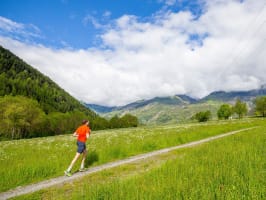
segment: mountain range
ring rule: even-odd
[[[106,113],[114,111],[123,110],[132,110],[147,106],[148,105],[152,104],[157,103],[168,105],[183,105],[197,102],[197,100],[188,96],[184,95],[176,95],[172,97],[156,97],[151,99],[145,100],[141,100],[122,106],[112,106],[114,107],[103,106],[95,104],[87,104],[85,103],[86,106],[91,109],[98,113]]]
[[[186,95],[177,95],[166,97],[156,97],[151,99],[138,101],[122,106],[112,107],[104,106],[93,104],[84,104],[88,107],[101,115],[105,117],[110,118],[115,115],[120,116],[129,113],[137,116],[141,123],[148,124],[161,124],[175,122],[183,122],[188,120],[197,112],[206,110],[210,110],[215,119],[217,111],[221,105],[225,103],[232,104],[238,99],[247,103],[250,113],[254,106],[253,100],[258,96],[262,96],[266,95],[266,85],[262,85],[260,88],[252,90],[246,91],[233,91],[229,92],[221,91],[217,91],[213,92],[201,99],[196,99]]]
[[[123,110],[132,110],[156,103],[167,105],[183,105],[201,103],[209,101],[220,101],[230,103],[235,102],[236,99],[239,99],[243,101],[250,102],[255,98],[258,96],[261,96],[266,95],[266,84],[264,85],[263,85],[258,89],[246,91],[231,91],[233,92],[217,91],[213,92],[203,98],[199,99],[196,99],[186,95],[178,95],[167,97],[155,97],[151,99],[145,100],[141,100],[134,102],[128,104],[123,106],[103,106],[95,104],[89,104],[85,103],[85,105],[93,110],[98,113],[106,113],[114,111]]]

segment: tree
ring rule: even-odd
[[[51,113],[49,113],[48,116],[49,126],[48,124],[47,131],[48,131],[52,133],[52,135],[57,135],[64,134],[66,132],[68,124],[68,118],[67,113],[55,112]]]
[[[199,122],[204,122],[208,121],[211,117],[211,113],[208,109],[207,111],[204,112],[204,111],[199,112],[194,115],[193,118],[197,119]]]
[[[225,104],[221,105],[217,112],[218,119],[227,119],[231,116],[233,112],[232,111],[232,107],[228,104]]]
[[[110,128],[121,128],[122,127],[121,124],[120,118],[116,115],[112,117],[109,122],[110,124]]]
[[[37,101],[25,97],[19,96],[14,97],[12,96],[6,96],[0,99],[0,121],[1,119],[0,127],[1,135],[7,138],[15,139],[28,137],[30,132],[36,129],[43,121],[44,117],[44,113],[41,109]]]
[[[110,127],[109,122],[109,121],[104,118],[100,117],[96,117],[90,124],[90,126],[92,129],[93,130],[97,130],[106,129]]]
[[[239,119],[243,117],[243,116],[247,114],[247,104],[244,102],[243,102],[239,99],[238,98],[233,108],[233,111],[238,115]]]
[[[258,97],[255,99],[255,103],[256,107],[255,108],[256,112],[264,117],[266,117],[266,96],[260,96],[262,97]]]
[[[122,116],[120,120],[121,120],[121,122],[122,126],[126,128],[127,127],[137,127],[138,125],[138,121],[137,117],[130,114],[124,114],[126,115]]]

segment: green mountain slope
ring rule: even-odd
[[[259,89],[247,91],[236,91],[228,92],[220,91],[214,92],[203,98],[197,100],[184,95],[176,95],[172,97],[158,97],[148,100],[139,101],[129,104],[125,106],[115,108],[110,112],[101,114],[104,116],[110,118],[115,115],[119,116],[124,114],[129,113],[136,116],[141,123],[148,124],[158,124],[182,122],[190,120],[192,116],[198,112],[203,111],[210,110],[212,114],[212,119],[217,119],[217,111],[222,104],[227,103],[233,105],[238,98],[247,103],[249,110],[250,115],[254,110],[254,99],[259,96],[266,96],[266,85],[262,85]]]
[[[137,117],[141,123],[146,124],[157,124],[174,123],[178,123],[187,121],[196,113],[200,111],[210,110],[214,118],[216,117],[216,113],[219,107],[221,106],[222,102],[214,101],[210,101],[206,102],[193,104],[185,104],[181,105],[175,104],[175,105],[159,103],[154,103],[145,105],[145,106],[134,109],[126,109],[113,111],[102,115],[108,118],[110,118],[115,115],[119,116],[124,114],[129,113]]]
[[[230,102],[235,102],[237,98],[238,99],[239,99],[246,102],[251,102],[258,96],[262,96],[266,95],[266,85],[263,85],[258,89],[246,91],[235,91],[229,92],[219,91],[213,92],[207,96],[201,99],[200,102],[205,102],[209,100],[219,101]]]
[[[120,107],[116,108],[116,110],[127,110],[136,109],[147,106],[147,105],[154,104],[171,105],[184,105],[196,102],[196,100],[189,97],[185,95],[174,95],[176,96],[166,97],[157,97],[147,100],[143,100],[131,103],[127,105]]]
[[[151,99],[145,100],[141,100],[122,106],[116,106],[112,107],[104,106],[93,104],[83,104],[87,107],[93,110],[98,113],[108,113],[113,111],[128,110],[132,110],[141,108],[151,104],[174,105],[185,105],[195,103],[197,102],[197,100],[185,95],[174,95],[176,96],[168,97],[156,97]]]
[[[87,108],[61,88],[54,82],[49,78],[38,71],[29,65],[9,51],[0,46],[0,96],[9,95],[15,96],[18,95],[29,97],[38,101],[38,102],[45,113],[56,112],[60,112],[64,113],[74,111],[80,111],[91,117],[95,117],[96,115],[94,112]]]

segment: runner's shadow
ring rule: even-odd
[[[91,166],[93,163],[98,161],[99,159],[98,153],[95,151],[88,151],[87,158],[86,156],[85,166]]]

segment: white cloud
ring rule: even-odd
[[[177,0],[158,0],[159,3],[164,3],[169,6],[171,6],[175,4]]]
[[[95,17],[91,15],[88,15],[84,17],[83,22],[83,23],[86,27],[88,23],[91,23],[96,29],[97,27],[97,29],[102,27],[102,26]]]
[[[0,28],[10,32],[14,32],[19,29],[23,29],[24,27],[24,25],[19,23],[14,22],[11,20],[0,16]]]
[[[105,18],[108,18],[113,14],[109,11],[105,11],[103,14],[104,19]]]
[[[95,29],[105,29],[109,28],[109,25],[108,25],[104,22],[108,21],[112,13],[110,11],[106,11],[99,17],[101,18],[96,17],[97,13],[98,12],[93,12],[92,14],[88,14],[83,18],[82,22],[84,26],[87,26],[88,24],[92,24]]]
[[[4,37],[0,37],[0,44],[9,49],[33,66],[50,77],[73,96],[88,103],[96,103],[104,105],[121,105],[141,99],[151,98],[155,96],[162,96],[178,94],[188,94],[198,98],[216,90],[242,90],[253,89],[266,82],[265,58],[266,48],[266,43],[265,39],[266,31],[265,25],[266,11],[264,0],[247,0],[243,2],[232,0],[206,0],[205,12],[197,19],[189,12],[159,12],[153,16],[152,20],[143,22],[136,16],[123,15],[115,21],[112,27],[101,35],[102,43],[105,49],[70,50],[66,49],[55,50],[42,46],[29,45]],[[87,18],[93,22],[94,18]]]
[[[176,0],[166,0],[166,4],[169,5],[174,5],[176,2]]]
[[[41,36],[39,28],[31,24],[26,24],[18,23],[6,18],[0,16],[0,33],[4,35],[10,34],[8,35],[16,39],[21,38],[27,39],[32,37],[36,38],[40,38]]]

